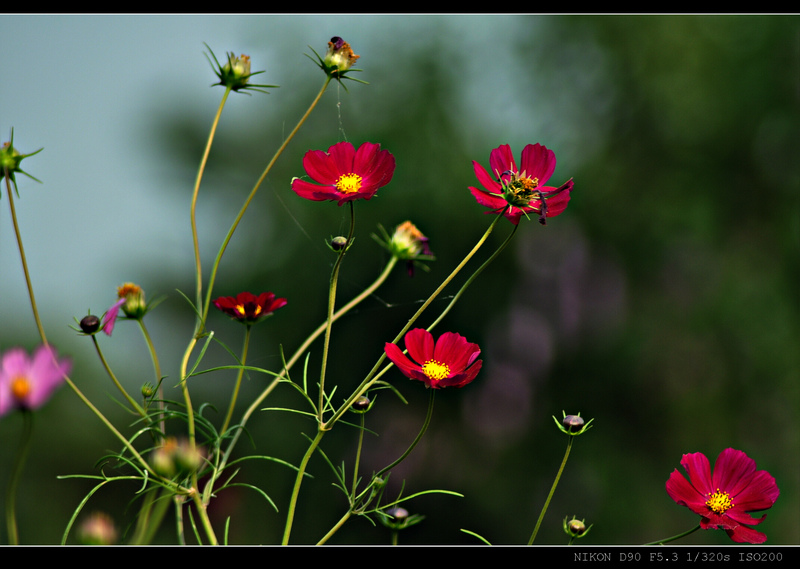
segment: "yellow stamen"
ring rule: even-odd
[[[137,285],[133,283],[126,283],[116,289],[118,290],[118,298],[122,298],[131,295],[136,295],[140,294],[142,289]]]
[[[337,182],[336,187],[340,192],[347,193],[353,193],[357,192],[361,189],[362,181],[362,177],[354,173],[350,173],[341,176]]]
[[[450,374],[450,369],[448,365],[436,360],[429,360],[421,367],[424,374],[432,380],[439,380],[446,379]]]
[[[14,398],[21,402],[31,392],[31,385],[27,377],[23,376],[17,376],[11,380],[11,391]]]
[[[245,316],[246,312],[244,306],[241,304],[239,304],[234,307],[234,310],[241,316]]]
[[[727,492],[721,492],[718,488],[715,493],[709,495],[709,499],[707,500],[706,504],[710,509],[719,514],[721,514],[735,506]]]

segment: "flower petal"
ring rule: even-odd
[[[410,357],[421,365],[434,358],[434,352],[435,344],[431,333],[424,329],[420,328],[416,328],[408,332],[405,336],[404,340],[406,348]]]
[[[417,374],[422,372],[420,366],[409,360],[399,347],[392,343],[385,343],[385,352],[387,356],[401,371],[405,376],[418,379]]]
[[[308,175],[320,184],[331,185],[335,185],[340,175],[339,171],[335,162],[327,153],[319,150],[310,150],[304,155],[303,162],[303,166]]]
[[[509,145],[505,144],[491,151],[490,156],[490,163],[491,173],[494,177],[499,178],[501,177],[503,173],[509,170],[515,173],[518,172],[514,157]]]
[[[666,483],[666,490],[669,496],[679,505],[686,506],[694,512],[701,515],[706,515],[708,508],[705,504],[707,498],[700,492],[676,469],[671,474]]]
[[[702,453],[694,453],[684,454],[682,458],[681,463],[689,475],[690,481],[693,487],[702,494],[706,495],[714,492],[711,475],[710,464],[707,457]]]
[[[473,161],[473,168],[476,176],[480,184],[484,187],[487,192],[500,194],[502,192],[502,188],[499,182],[482,167],[477,161]]]
[[[521,159],[521,167],[527,177],[537,177],[539,186],[543,185],[551,178],[556,166],[556,160],[554,152],[542,145],[538,143],[532,145],[530,144],[526,145],[522,152]]]
[[[727,535],[728,534],[732,541],[739,543],[743,543],[760,544],[766,542],[767,538],[766,534],[757,531],[751,528],[741,525],[740,525],[735,528],[726,530]]]

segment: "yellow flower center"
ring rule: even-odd
[[[246,317],[246,310],[243,304],[237,304],[234,309],[241,317]],[[254,316],[258,316],[261,312],[263,308],[259,305],[256,305],[254,313]]]
[[[27,377],[23,376],[17,376],[11,380],[11,392],[15,399],[21,401],[31,392],[31,385]]]
[[[350,173],[341,176],[337,182],[336,187],[340,192],[347,193],[354,193],[360,191],[362,184],[362,177],[354,173]]]
[[[529,202],[541,194],[537,189],[540,181],[535,177],[531,178],[526,176],[524,172],[520,174],[512,174],[512,178],[505,183],[505,199],[512,205],[520,207],[528,206]]]
[[[133,283],[126,283],[116,289],[118,290],[118,298],[127,297],[131,295],[137,295],[141,293],[142,289],[137,285]]]
[[[721,492],[718,488],[715,493],[711,494],[706,502],[707,506],[716,513],[721,514],[735,506],[727,492]]]
[[[432,380],[439,380],[446,379],[450,374],[450,369],[448,365],[436,360],[428,360],[422,367],[423,373]]]

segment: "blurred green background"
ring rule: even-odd
[[[0,15],[3,80],[0,89],[0,133],[23,152],[46,149],[22,164],[43,186],[20,175],[19,217],[34,285],[49,340],[74,359],[73,379],[120,426],[128,422],[88,340],[68,329],[74,318],[106,310],[121,283],[132,280],[166,301],[147,318],[170,384],[193,329],[192,311],[176,290],[193,291],[189,203],[197,165],[222,92],[203,54],[205,41],[221,59],[226,51],[250,54],[259,82],[281,85],[266,95],[232,95],[223,115],[201,191],[198,214],[205,270],[252,184],[320,88],[324,75],[302,54],[324,51],[331,35],[343,36],[354,48],[364,84],[333,85],[265,182],[225,255],[214,296],[272,290],[290,304],[255,330],[249,364],[278,370],[280,344],[290,353],[323,318],[332,256],[324,240],[347,231],[347,208],[299,199],[289,188],[308,149],[324,149],[341,140],[380,142],[398,161],[394,179],[375,199],[356,204],[356,242],[342,269],[338,298],[345,302],[374,280],[388,257],[369,237],[379,223],[390,228],[410,218],[428,237],[438,260],[410,279],[400,266],[381,290],[334,328],[328,376],[342,396],[361,381],[387,342],[472,247],[491,221],[466,188],[476,184],[471,160],[487,166],[491,149],[509,143],[517,158],[525,144],[540,142],[557,153],[554,186],[574,176],[575,188],[568,211],[543,226],[524,220],[511,245],[469,290],[437,330],[459,332],[482,347],[484,367],[474,384],[438,393],[432,425],[415,453],[392,473],[387,496],[441,487],[466,496],[427,496],[406,505],[427,520],[400,535],[401,544],[476,544],[460,527],[476,532],[495,544],[526,543],[567,445],[550,418],[564,411],[595,419],[595,427],[578,440],[536,543],[564,544],[561,519],[573,515],[595,524],[585,544],[637,544],[673,535],[695,526],[698,517],[669,499],[663,486],[685,452],[703,452],[712,460],[726,447],[741,449],[775,477],[782,494],[759,528],[772,544],[800,544],[800,443],[797,424],[800,404],[800,216],[799,183],[800,19],[790,16],[32,16]],[[17,498],[22,543],[59,543],[68,519],[92,484],[60,475],[97,473],[95,462],[120,445],[67,387],[35,415],[34,445]],[[264,489],[277,502],[278,514],[256,493],[241,488],[221,493],[210,513],[220,528],[230,514],[232,543],[279,542],[293,475],[279,464],[255,463],[245,465],[239,477]],[[428,393],[395,370],[388,377],[410,403],[381,394],[366,424],[380,435],[366,438],[363,469],[376,471],[404,452],[424,420]],[[38,343],[5,199],[0,202],[0,280],[3,320],[0,349]],[[347,509],[326,464],[316,455],[302,493],[292,543],[315,543]],[[298,464],[314,425],[301,418],[264,411],[248,424],[257,452]],[[124,321],[101,345],[124,384],[135,393],[153,374],[140,332]],[[84,511],[105,510],[124,528],[134,517],[133,486],[108,486],[93,497]],[[201,375],[193,381],[193,402],[214,401],[221,422],[235,374]],[[15,414],[0,418],[0,484],[5,490],[23,421]],[[330,543],[388,544],[388,531],[359,519],[350,521]],[[356,431],[341,428],[323,441],[327,456],[352,464]],[[217,312],[208,325],[238,353],[243,329]],[[444,296],[450,295],[511,231],[504,219],[479,255]],[[723,531],[694,533],[683,544],[730,544]],[[263,376],[252,376],[240,398],[240,408],[266,384]],[[287,388],[276,393],[269,406],[301,405]],[[427,327],[447,303],[444,297],[418,323]],[[157,540],[174,542],[174,525],[168,520]],[[231,363],[222,349],[214,349],[206,363]],[[317,370],[321,345],[313,345],[310,367]]]

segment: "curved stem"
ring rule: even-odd
[[[196,206],[201,182],[217,127],[226,101],[231,91],[231,86],[227,86],[213,121],[198,171],[192,197],[190,211],[190,217],[196,269],[196,295],[197,311],[203,314],[202,295],[202,277],[201,262],[196,217]],[[201,322],[197,322],[198,331],[201,326]]]
[[[327,328],[327,320],[311,333],[288,361],[279,376],[275,377],[259,396],[248,408],[241,421],[241,426],[244,426],[251,416],[257,410],[264,400],[285,377],[288,372],[310,346]],[[332,322],[337,320],[369,296],[383,284],[397,262],[397,257],[392,257],[383,271],[376,280],[361,293],[340,309],[333,315]],[[238,428],[225,454],[221,468],[223,468],[239,438],[243,430]]]
[[[335,525],[331,529],[323,538],[319,540],[316,545],[324,545],[328,540],[331,537],[339,530],[350,517],[352,514],[352,509],[349,509]]]
[[[156,350],[149,333],[142,318],[137,319],[149,350],[153,364],[156,378],[156,384],[158,392],[158,403],[161,419],[159,420],[161,432],[165,434],[166,430],[164,416],[164,404],[161,368]]]
[[[532,534],[528,542],[528,545],[532,545],[551,501],[569,456],[574,437],[569,435],[567,448],[562,462],[548,496],[536,524]]]
[[[408,322],[392,342],[396,344],[410,328],[418,318],[477,252],[485,242],[498,222],[503,217],[502,214],[497,216],[475,246],[409,320]],[[375,379],[373,376],[377,373],[378,369],[386,358],[385,352],[380,357],[361,384],[345,402],[326,423],[322,425],[322,428],[329,429],[335,422],[339,420],[356,399],[362,395],[371,386]]]
[[[19,545],[18,529],[16,519],[16,492],[24,467],[30,447],[32,429],[33,413],[25,408],[22,413],[23,415],[23,430],[19,445],[19,449],[12,468],[12,473],[7,491],[6,500],[6,520],[9,544],[12,545]]]
[[[138,414],[144,418],[147,416],[145,411],[127,392],[118,380],[105,359],[98,343],[95,335],[92,335],[91,338],[101,361],[107,373],[117,388],[131,405]]]
[[[412,451],[419,442],[427,430],[431,421],[434,406],[434,402],[436,390],[431,388],[430,391],[428,409],[425,421],[418,435],[403,455],[389,465],[385,467],[373,476],[379,477],[393,468],[405,459]]]
[[[254,186],[228,232],[222,244],[213,264],[205,300],[202,310],[198,308],[202,315],[201,321],[196,336],[202,333],[208,313],[211,294],[221,259],[237,227],[253,198],[273,166],[286,147],[305,122],[321,98],[330,83],[331,77],[327,76],[322,88],[294,129],[291,132],[277,151]]]
[[[242,356],[241,359],[241,367],[239,370],[234,390],[232,396],[228,412],[221,430],[219,434],[223,437],[230,423],[235,406],[243,375],[247,357],[250,338],[251,326],[247,324]]]
[[[20,233],[15,209],[14,200],[11,189],[9,172],[7,166],[4,169],[8,198],[12,221],[20,255],[20,257],[34,317],[42,343],[48,345],[44,329],[39,316],[33,290]]]
[[[340,269],[342,261],[351,242],[354,232],[354,206],[352,201],[349,202],[350,216],[350,227],[346,244],[339,253],[331,275],[329,290],[328,309],[325,332],[320,376],[319,387],[318,423],[323,425],[323,420],[325,408],[324,402],[325,398],[325,393],[324,389],[331,332],[338,279]]]
[[[679,539],[689,535],[700,529],[699,523],[697,526],[689,530],[674,536],[661,540],[644,544],[645,545],[662,545]]]

